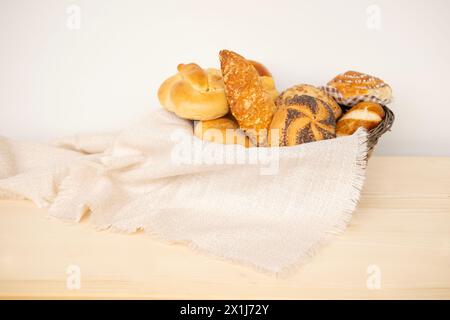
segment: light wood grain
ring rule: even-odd
[[[347,231],[321,250],[310,262],[289,277],[279,278],[256,272],[251,269],[194,252],[180,244],[174,245],[161,244],[145,234],[128,235],[95,231],[87,221],[71,226],[45,217],[47,212],[26,201],[0,201],[0,298],[160,298],[253,299],[348,298],[391,299],[429,298],[450,299],[450,158],[374,158],[370,159],[366,182],[360,204]],[[81,290],[68,290],[66,286],[66,270],[69,265],[78,265],[81,270]],[[367,285],[367,267],[374,264],[381,270],[381,289],[370,290]]]

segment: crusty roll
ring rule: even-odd
[[[162,106],[172,112],[183,118],[193,120],[206,120],[215,119],[228,113],[229,109],[226,99],[224,85],[221,71],[213,68],[205,69],[200,68],[197,64],[192,63],[190,64],[180,64],[178,67],[178,73],[164,81],[160,87],[158,93],[158,97]],[[258,62],[252,61],[253,65],[257,67],[264,89],[275,99],[278,95],[274,81],[266,67]]]
[[[271,97],[274,102],[276,98],[277,98],[279,94],[275,86],[275,83],[273,78],[269,76],[260,76],[260,80],[261,80],[264,91],[266,91]]]
[[[292,87],[284,91],[277,97],[276,101],[276,105],[284,104],[285,99],[290,99],[296,95],[300,96],[305,95],[313,97],[321,100],[327,104],[333,111],[335,118],[338,119],[342,114],[341,107],[337,104],[335,100],[324,91],[314,86],[306,84],[301,84]]]
[[[367,101],[378,102],[386,104],[390,102],[392,98],[392,91],[389,85],[380,79],[366,74],[354,71],[348,71],[337,76],[328,82],[327,86],[335,89],[337,94],[341,95],[345,101],[356,101],[353,105],[358,102],[363,101]]]
[[[251,62],[233,51],[223,50],[219,53],[221,64],[221,68],[225,85],[225,90],[230,109],[233,115],[237,120],[240,127],[250,138],[255,145],[267,146],[267,132],[275,110],[275,105],[272,94],[266,90],[260,77],[258,72]]]
[[[181,64],[177,67],[179,72],[162,83],[158,91],[158,97],[163,107],[182,118],[193,120],[209,120],[218,118],[228,113],[229,109],[224,90],[221,72],[216,69],[202,69],[197,64],[191,63],[189,64]]]
[[[274,80],[272,75],[268,69],[262,64],[259,62],[252,60],[248,60],[255,68],[257,71],[259,75],[263,85],[265,91],[269,92],[269,93],[275,101],[278,95],[278,91],[276,89]]]
[[[349,135],[353,134],[359,127],[363,127],[370,130],[376,127],[383,119],[385,115],[384,109],[380,104],[372,102],[361,102],[354,106],[347,112],[341,117],[337,123],[336,131],[338,136]]]
[[[296,95],[290,98],[286,98],[282,104],[278,105],[278,109],[274,116],[270,127],[269,136],[270,146],[289,146],[321,140],[335,138],[335,129],[336,121],[332,109],[326,103],[319,99],[305,95]]]
[[[268,69],[261,63],[257,61],[253,60],[247,59],[255,68],[260,76],[263,76],[272,77],[272,75]]]
[[[222,117],[214,120],[199,121],[195,123],[194,132],[195,136],[201,139],[217,143],[228,144],[239,144],[249,148],[250,142],[248,137],[240,130],[238,125],[236,121],[228,117]]]

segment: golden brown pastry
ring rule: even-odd
[[[297,95],[307,95],[321,100],[327,104],[333,111],[335,118],[338,119],[342,115],[342,111],[341,107],[337,104],[335,100],[324,91],[314,86],[306,84],[301,84],[292,87],[282,92],[275,101],[277,105],[283,104],[283,100],[289,99]]]
[[[178,65],[178,73],[163,82],[158,91],[158,97],[163,107],[182,118],[193,120],[209,120],[218,118],[228,113],[229,109],[224,90],[223,82],[220,70],[214,69],[203,69],[193,62],[189,64],[182,64]]]
[[[270,128],[269,137],[271,146],[289,146],[321,140],[335,138],[335,129],[336,121],[332,109],[326,103],[319,99],[305,95],[296,95],[285,99],[282,104],[278,105],[278,109],[273,118]]]
[[[227,113],[229,109],[226,99],[224,86],[221,71],[213,68],[205,69],[200,68],[197,64],[192,63],[190,64],[180,64],[178,67],[178,73],[164,81],[160,87],[158,93],[158,97],[162,106],[172,112],[183,118],[193,120],[208,120],[220,117]],[[274,100],[278,95],[273,79],[265,66],[255,61],[251,62],[257,67],[260,73],[260,78],[266,91],[270,93]]]
[[[250,142],[248,137],[240,130],[238,125],[236,121],[228,117],[222,117],[214,120],[199,121],[195,124],[194,131],[195,136],[203,140],[207,140],[212,142],[226,144],[239,144],[249,148]]]
[[[380,104],[372,102],[361,102],[354,106],[340,118],[337,124],[336,130],[337,136],[350,135],[354,133],[359,127],[363,127],[370,130],[378,126],[378,125],[383,119],[385,115],[384,109]]]
[[[262,64],[256,61],[252,60],[247,60],[254,66],[258,73],[263,84],[264,90],[268,91],[274,100],[276,99],[278,95],[278,91],[276,89],[274,80],[272,75],[268,69]]]
[[[264,90],[265,91],[270,95],[273,101],[277,98],[279,94],[275,86],[275,83],[273,78],[268,76],[261,76],[260,79],[262,83]]]
[[[263,77],[263,76],[272,77],[272,75],[270,72],[264,65],[257,61],[253,60],[247,59],[255,68],[260,76]]]
[[[271,95],[265,88],[258,72],[251,62],[238,54],[227,50],[223,50],[219,53],[221,64],[221,68],[225,85],[225,91],[231,112],[238,122],[241,129],[244,130],[254,144],[263,146],[267,144],[267,132],[275,110],[275,104]]]
[[[347,101],[352,105],[362,101],[371,101],[386,104],[390,102],[392,98],[392,91],[389,85],[380,79],[363,73],[352,71],[348,71],[337,76],[328,83],[327,86],[335,89],[337,95],[341,95],[343,99],[343,104]],[[339,101],[337,97],[333,95],[333,91],[326,91]],[[354,103],[351,103],[353,99]]]

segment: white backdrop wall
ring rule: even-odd
[[[91,0],[0,0],[0,135],[16,138],[43,141],[80,132],[99,132],[117,130],[131,123],[152,108],[159,107],[156,92],[161,82],[174,72],[178,62],[196,62],[205,67],[219,67],[218,51],[223,48],[232,49],[247,57],[261,61],[272,71],[279,90],[298,83],[324,84],[338,73],[351,69],[379,76],[394,87],[395,102],[391,105],[397,116],[393,131],[381,140],[376,153],[387,155],[450,155],[450,101],[446,94],[450,88],[450,0],[391,1],[373,0],[305,1],[301,0],[253,1],[235,0],[157,1]]]

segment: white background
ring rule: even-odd
[[[390,84],[394,91],[395,101],[392,106],[397,118],[392,132],[383,137],[378,146],[377,153],[387,155],[450,155],[450,100],[447,94],[450,90],[450,1],[391,1],[340,0],[336,1],[266,0],[252,1],[238,0],[170,1],[92,0],[86,1],[38,0],[0,0],[0,134],[14,138],[42,141],[80,132],[97,132],[117,130],[133,122],[152,108],[160,107],[155,96],[160,83],[174,72],[178,63],[196,62],[205,67],[219,67],[218,50],[227,48],[264,63],[273,73],[279,91],[297,83],[324,84],[338,73],[351,69],[378,76]],[[70,5],[75,5],[81,9],[80,30],[69,28],[73,14]],[[374,18],[370,5],[376,5],[380,10],[380,29],[369,28]]]

